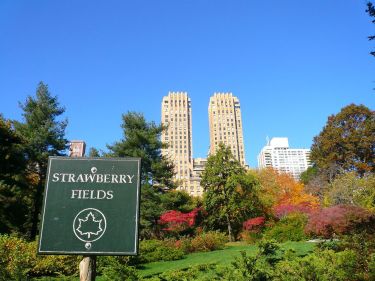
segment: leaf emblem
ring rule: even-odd
[[[87,235],[87,236],[89,240],[91,235],[99,235],[103,230],[101,225],[102,221],[102,219],[97,220],[92,212],[91,212],[85,217],[87,218],[83,219],[79,218],[79,225],[77,229],[76,230],[81,236]]]

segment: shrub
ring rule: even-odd
[[[244,241],[249,244],[253,244],[260,240],[263,237],[262,233],[250,231],[243,230],[239,235],[241,240]]]
[[[182,259],[184,255],[183,251],[173,246],[171,246],[170,242],[166,241],[158,240],[145,240],[140,242],[140,256],[136,257],[137,263],[145,263],[157,261],[168,261]]]
[[[163,230],[168,232],[175,233],[185,232],[192,228],[195,225],[198,214],[201,210],[201,208],[196,208],[190,212],[186,213],[183,213],[179,211],[174,210],[168,211],[164,213],[161,215],[158,223],[164,226]]]
[[[264,234],[264,239],[274,239],[279,242],[292,241],[298,241],[305,240],[306,236],[304,232],[305,224],[306,226],[307,219],[306,215],[299,213],[292,213],[282,218],[280,221],[279,221],[272,227],[266,230]]]
[[[64,255],[47,255],[45,256],[38,256],[35,260],[35,264],[30,270],[29,275],[34,276],[48,276],[73,275],[78,273],[79,269],[79,264],[83,257],[79,256],[69,255],[70,256]],[[36,246],[35,249],[36,252]]]
[[[23,240],[19,238],[6,235],[0,235],[0,280],[22,280],[26,278],[31,268],[34,266],[35,262],[36,245],[32,243],[28,243]]]
[[[375,253],[373,253],[370,257],[368,265],[369,271],[369,280],[375,280]]]
[[[246,220],[243,224],[243,230],[240,234],[241,239],[246,242],[250,244],[254,243],[262,237],[261,232],[262,228],[264,227],[265,221],[265,217],[255,217],[257,218],[253,218]]]
[[[310,202],[302,202],[298,204],[288,204],[278,205],[274,207],[273,211],[275,216],[279,219],[292,213],[302,213],[308,215],[315,211],[316,209],[316,205],[315,205]]]
[[[265,221],[265,217],[258,217],[250,219],[249,219],[243,223],[243,229],[249,231],[253,231],[257,232],[262,228],[260,227],[264,226]]]
[[[362,231],[371,232],[375,231],[375,215],[363,208],[355,206],[343,205],[338,205],[332,207],[323,209],[316,213],[312,214],[306,226],[305,230],[307,234],[313,235],[326,238],[331,238],[337,234],[348,234]]]
[[[191,252],[208,251],[218,250],[219,249],[223,249],[228,239],[226,235],[220,232],[216,231],[211,231],[209,232],[203,233],[196,236],[191,240]]]
[[[128,266],[121,257],[115,257],[109,256],[111,257],[106,257],[106,265],[102,268],[101,273],[102,271],[102,280],[115,281],[120,281],[125,280],[134,281],[139,280],[139,277],[135,268],[131,266]]]
[[[216,273],[219,280],[235,280],[239,281],[258,280],[273,280],[274,275],[274,271],[273,269],[275,265],[282,257],[280,248],[278,244],[273,240],[263,240],[258,243],[258,250],[256,256],[248,256],[245,251],[241,251],[241,257],[236,257],[234,262],[232,262],[232,266],[224,269],[219,269]]]
[[[20,238],[6,235],[0,235],[0,280],[23,280],[30,276],[51,276],[72,275],[78,273],[78,268],[81,257],[72,255],[68,256],[60,255],[53,256],[55,255],[38,256],[36,255],[37,249],[37,241],[28,242]]]
[[[322,251],[319,251],[302,258],[297,258],[290,260],[283,260],[276,265],[275,272],[275,276],[274,280],[286,281],[299,280],[326,280],[349,281],[359,280],[356,274],[356,261],[357,257],[353,251],[347,250],[337,253],[331,250],[326,250]]]

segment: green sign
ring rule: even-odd
[[[140,186],[140,158],[84,158],[50,157],[49,160],[42,216],[42,221],[38,251],[41,254],[71,254],[94,255],[136,255],[138,251],[138,233]]]

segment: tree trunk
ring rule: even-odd
[[[230,242],[234,241],[232,231],[232,229],[229,216],[230,215],[226,214],[227,223],[228,231],[229,240]]]
[[[42,201],[43,189],[43,182],[41,178],[40,179],[40,180],[37,186],[36,187],[36,191],[33,199],[34,203],[33,201],[34,204],[32,212],[32,219],[31,224],[30,237],[31,239],[35,239],[38,230],[39,216]]]
[[[80,275],[80,281],[95,281],[96,275],[96,256],[93,256],[89,257],[87,256],[83,258],[79,265]]]

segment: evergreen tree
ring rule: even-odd
[[[31,195],[27,185],[24,171],[26,166],[26,160],[22,149],[23,139],[18,135],[16,133],[10,121],[4,119],[0,114],[0,233],[5,233],[16,232],[20,233],[25,232],[25,228],[27,227],[28,203],[28,196]]]
[[[112,145],[108,145],[109,152],[104,156],[113,157],[141,157],[141,202],[140,223],[140,233],[142,238],[148,238],[159,235],[158,221],[163,211],[161,199],[162,193],[175,187],[173,180],[174,170],[173,164],[161,155],[161,149],[165,146],[160,140],[160,136],[164,128],[162,125],[157,125],[153,122],[147,122],[142,113],[128,112],[122,116],[123,122],[121,126],[123,130],[123,139],[117,142]]]
[[[106,156],[125,157],[140,157],[142,162],[141,173],[141,177],[142,183],[149,183],[153,185],[157,185],[161,188],[170,188],[174,186],[172,179],[174,174],[173,169],[173,164],[166,159],[161,154],[161,149],[165,146],[160,140],[161,133],[166,128],[161,125],[157,125],[153,122],[147,122],[142,113],[130,112],[122,116],[123,122],[121,126],[125,137],[120,141],[106,147],[111,151]]]
[[[58,118],[64,113],[65,109],[59,105],[57,98],[51,95],[46,84],[40,82],[37,88],[35,97],[29,96],[24,104],[20,103],[23,113],[24,122],[15,122],[16,131],[24,138],[25,142],[24,146],[27,163],[27,172],[33,179],[34,192],[32,198],[32,208],[31,221],[30,238],[34,238],[37,233],[40,209],[41,209],[42,196],[45,183],[48,160],[48,156],[64,156],[68,142],[65,138],[65,129],[67,125],[67,120],[59,120]]]

